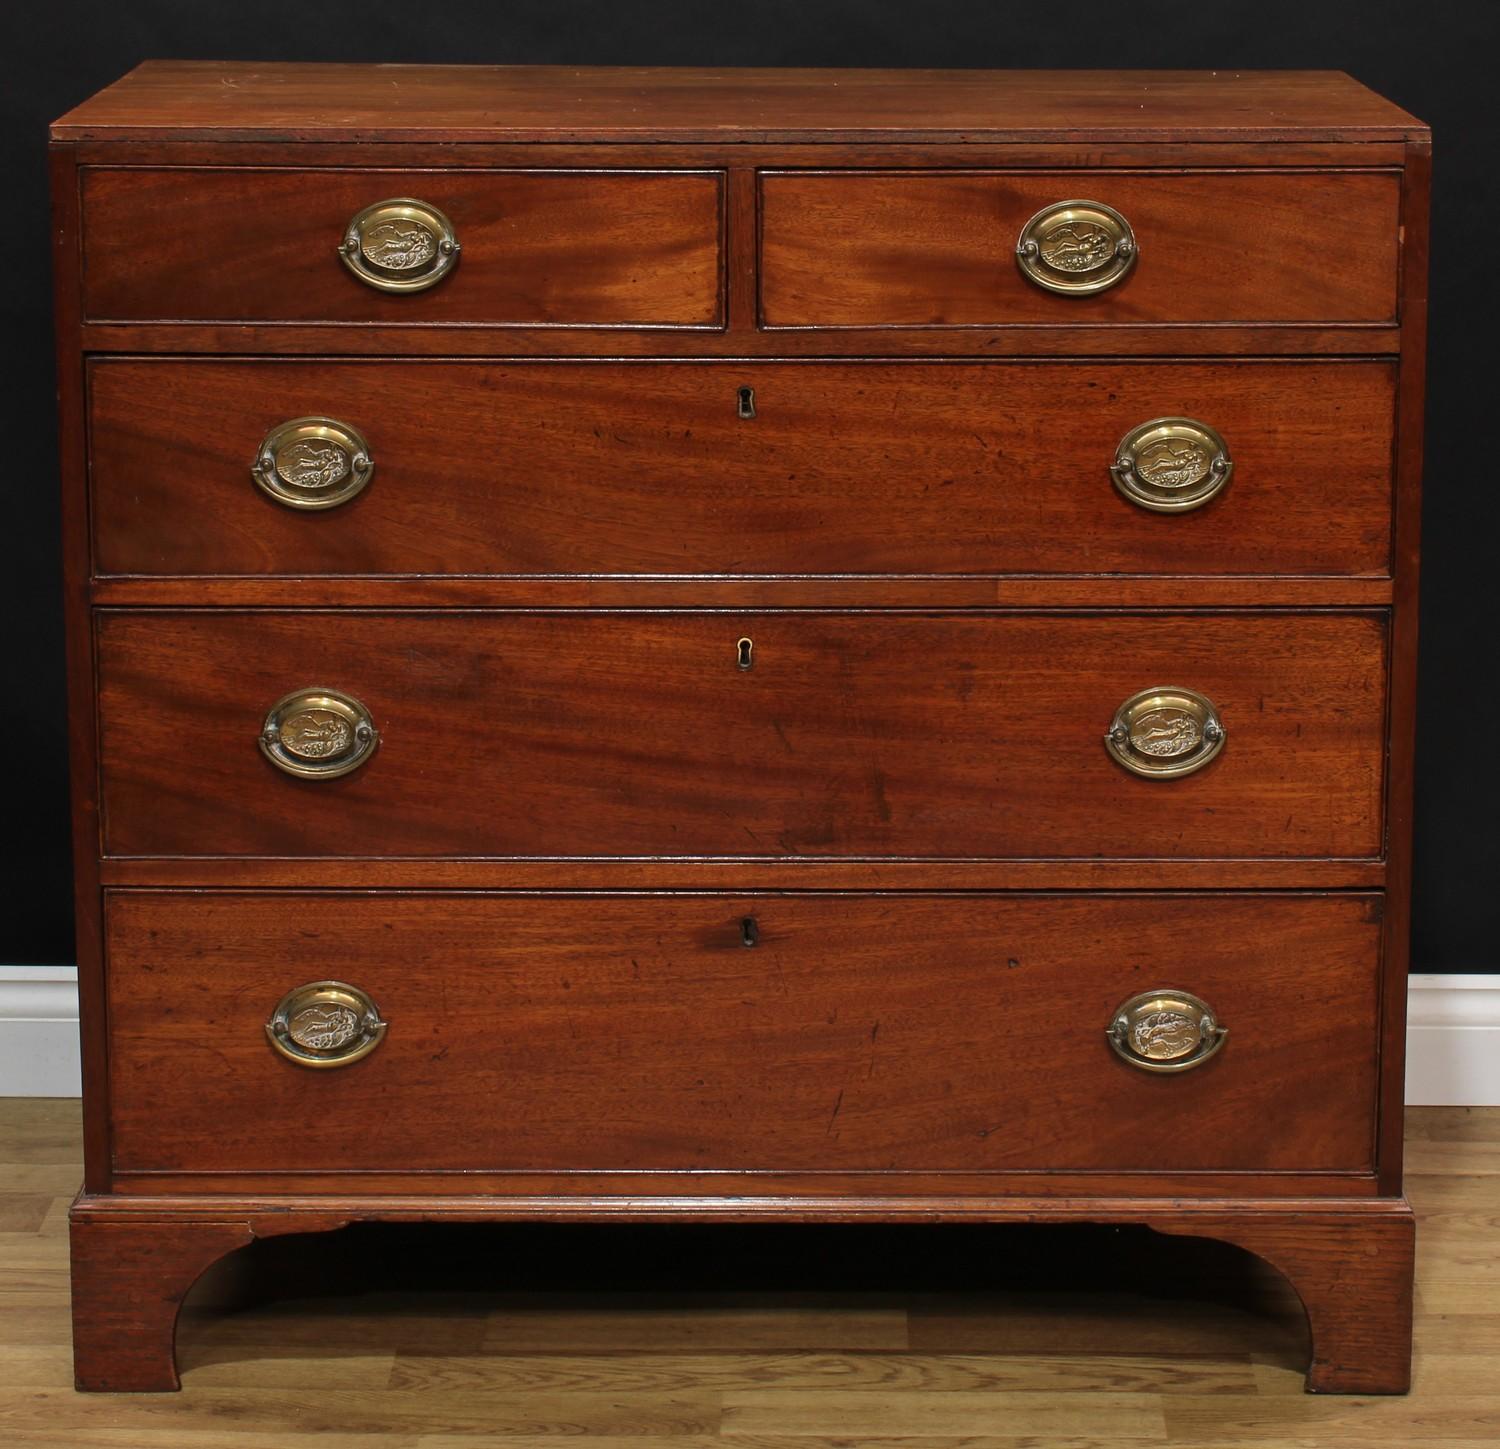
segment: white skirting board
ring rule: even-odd
[[[76,968],[61,966],[0,966],[0,1096],[78,1096],[80,1091],[80,1064]]]
[[[1414,974],[1410,981],[1407,1098],[1412,1105],[1500,1105],[1500,974],[1478,975]],[[75,969],[67,967],[0,967],[0,1096],[76,1096],[79,1091],[78,1013]]]
[[[1500,974],[1447,975],[1414,973],[1410,979],[1408,1022],[1407,1102],[1414,1105],[1500,1105]]]

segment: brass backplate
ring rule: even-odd
[[[345,775],[362,765],[376,751],[379,737],[368,709],[357,698],[338,690],[321,686],[310,686],[287,693],[272,706],[262,725],[258,743],[264,755],[282,772],[305,779],[327,779]]]
[[[448,274],[457,261],[461,248],[450,220],[437,208],[413,197],[386,199],[362,210],[349,223],[338,252],[348,269],[364,283],[379,290],[397,293],[417,292],[432,286]]]
[[[1229,484],[1234,466],[1224,439],[1209,425],[1187,417],[1162,417],[1140,424],[1122,438],[1110,471],[1117,488],[1128,500],[1146,509],[1163,512],[1183,512],[1201,507],[1218,495]]]
[[[382,1040],[388,1027],[370,996],[358,988],[339,981],[318,981],[296,987],[282,998],[264,1027],[270,1044],[279,1054],[298,1065],[316,1068],[346,1067],[369,1054]]]
[[[1127,276],[1135,264],[1139,252],[1132,229],[1124,217],[1108,205],[1091,201],[1076,200],[1056,203],[1038,212],[1023,227],[1015,249],[1019,267],[1027,278],[1044,289],[1059,294],[1076,296],[1095,294],[1116,285]]]
[[[318,415],[291,419],[273,428],[262,442],[251,471],[257,486],[277,502],[295,509],[320,510],[342,505],[360,492],[370,480],[374,469],[368,443],[358,429],[334,419]]]
[[[1205,1001],[1188,992],[1163,988],[1138,994],[1119,1005],[1106,1031],[1111,1046],[1122,1059],[1141,1070],[1156,1072],[1179,1072],[1198,1066],[1219,1050],[1228,1032]]]
[[[1177,778],[1200,770],[1218,755],[1225,742],[1225,729],[1212,702],[1198,691],[1176,686],[1155,686],[1137,692],[1119,706],[1105,735],[1106,748],[1117,763],[1133,773],[1146,778]]]

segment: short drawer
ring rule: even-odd
[[[1394,366],[1379,362],[853,364],[471,363],[101,359],[88,370],[95,570],[104,575],[732,575],[967,574],[1383,575],[1389,571]],[[1122,484],[1118,463],[1144,425],[1168,416],[1184,425],[1142,445],[1144,489]],[[311,415],[330,424],[311,444],[283,424]],[[366,447],[373,469],[358,490],[351,459]]]
[[[226,856],[994,857],[1119,858],[1376,857],[1381,853],[1387,629],[1383,612],[1249,613],[423,612],[103,611],[97,621],[104,845],[109,855]],[[351,698],[365,713],[308,702],[330,688]],[[1149,704],[1162,686],[1193,692],[1200,703]],[[1117,721],[1125,739],[1123,764],[1104,739]],[[1151,779],[1128,768],[1186,770]]]
[[[761,324],[770,327],[980,327],[1012,324],[1338,322],[1391,323],[1396,315],[1400,177],[1394,172],[1146,172],[827,171],[762,173]],[[1024,227],[1040,212],[1073,199],[1103,204],[1128,224],[1136,253],[1123,279],[1101,291],[1070,295],[1053,293],[1024,276],[1016,258]],[[1090,268],[1113,241],[1076,224],[1057,235],[1083,245],[1072,265]],[[1109,262],[1094,269],[1055,274],[1076,284],[1109,275]]]
[[[599,1171],[1362,1171],[1371,1166],[1375,1095],[1380,898],[1369,895],[834,897],[512,896],[125,892],[107,898],[109,1061],[114,1162],[120,1172]],[[1106,1031],[1141,996],[1153,1009],[1132,1008],[1123,1056]],[[363,995],[293,995],[298,988],[330,978]],[[1164,993],[1209,1011],[1211,1023],[1154,999]]]
[[[538,170],[444,171],[89,168],[83,172],[84,316],[92,321],[472,323],[523,326],[612,326],[717,327],[723,322],[721,174],[716,172]],[[350,253],[358,269],[341,257],[356,217],[385,201],[413,199],[450,224],[458,249],[439,280],[417,290],[448,239],[430,215],[375,217]]]

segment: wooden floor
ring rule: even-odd
[[[1461,1449],[1500,1443],[1500,1109],[1411,1109],[1408,1193],[1419,1215],[1415,1391],[1406,1399],[1317,1398],[1302,1393],[1303,1327],[1299,1308],[1281,1280],[1235,1250],[1120,1229],[359,1227],[334,1236],[265,1241],[221,1266],[195,1290],[180,1331],[181,1395],[75,1395],[70,1384],[66,1211],[80,1175],[76,1102],[0,1099],[0,1445],[279,1449],[459,1449],[568,1443],[607,1449],[816,1449],[829,1445],[1064,1449],[1155,1444],[1210,1446],[1441,1445]]]

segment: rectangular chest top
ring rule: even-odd
[[[644,142],[1032,142],[1399,141],[1426,137],[1423,124],[1341,72],[1059,71],[606,68],[150,61],[65,115],[51,127],[53,140],[377,141]]]

